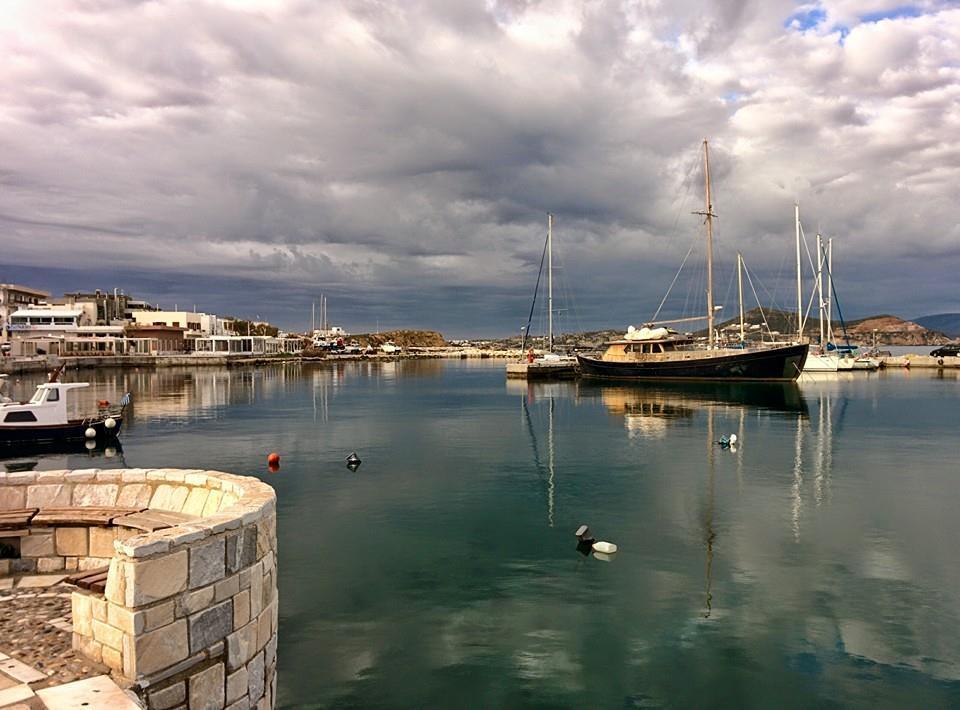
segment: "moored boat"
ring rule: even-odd
[[[51,381],[39,385],[29,402],[3,402],[0,406],[0,447],[16,447],[85,440],[104,441],[116,438],[122,426],[125,409],[130,400],[129,395],[125,395],[120,405],[105,403],[92,415],[80,418],[68,417],[67,401],[72,391],[88,387],[89,383],[60,383],[51,376]]]
[[[715,309],[713,295],[712,221],[715,217],[711,197],[708,142],[704,139],[705,211],[697,213],[705,218],[707,253],[707,342],[701,346],[691,335],[683,335],[664,327],[634,329],[632,325],[623,338],[608,342],[606,350],[600,357],[577,355],[581,376],[609,379],[664,380],[726,380],[789,381],[796,380],[802,372],[808,351],[807,344],[764,344],[748,348],[742,341],[739,347],[717,347],[714,326]]]

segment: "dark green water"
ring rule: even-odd
[[[128,388],[137,399],[121,457],[92,459],[83,454],[30,458],[40,468],[110,466],[214,468],[258,476],[275,485],[279,498],[280,570],[280,706],[335,707],[947,707],[960,705],[960,445],[960,380],[931,373],[854,374],[782,386],[607,387],[573,383],[515,387],[504,382],[502,364],[432,361],[252,370],[98,372],[88,397],[115,399]],[[611,561],[578,554],[573,533],[581,522],[621,548]],[[735,432],[742,443],[735,453],[710,443]],[[282,453],[280,473],[265,472],[265,454]],[[348,471],[343,460],[355,448],[364,462],[356,473]]]

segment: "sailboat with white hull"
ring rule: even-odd
[[[714,335],[713,262],[712,248],[714,215],[712,209],[708,143],[704,139],[705,211],[701,214],[705,217],[707,254],[707,324],[708,340],[705,348],[698,344],[692,336],[679,334],[664,327],[635,329],[631,327],[623,338],[608,342],[606,351],[600,357],[577,355],[582,377],[627,380],[728,380],[795,381],[802,372],[808,351],[807,344],[771,345],[754,348],[736,348],[716,347]]]

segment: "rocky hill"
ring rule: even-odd
[[[937,345],[949,342],[950,338],[942,332],[934,331],[912,321],[907,321],[892,315],[880,315],[847,323],[847,332],[851,340],[869,344],[873,342],[874,332],[878,343],[893,345]]]
[[[348,340],[356,340],[363,346],[371,344],[376,348],[388,341],[392,341],[397,345],[405,348],[430,347],[442,347],[448,345],[440,332],[423,330],[393,330],[374,334],[361,334],[349,336]]]

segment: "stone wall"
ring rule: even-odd
[[[50,571],[92,568],[109,564],[105,595],[79,590],[73,593],[74,646],[78,651],[110,667],[118,679],[130,683],[150,708],[272,708],[276,698],[276,658],[278,615],[276,555],[276,504],[273,488],[256,479],[209,471],[127,469],[12,473],[0,474],[0,508],[87,506],[140,506],[198,516],[188,522],[147,534],[115,526],[33,528],[21,532],[21,560],[11,560],[11,571]]]

